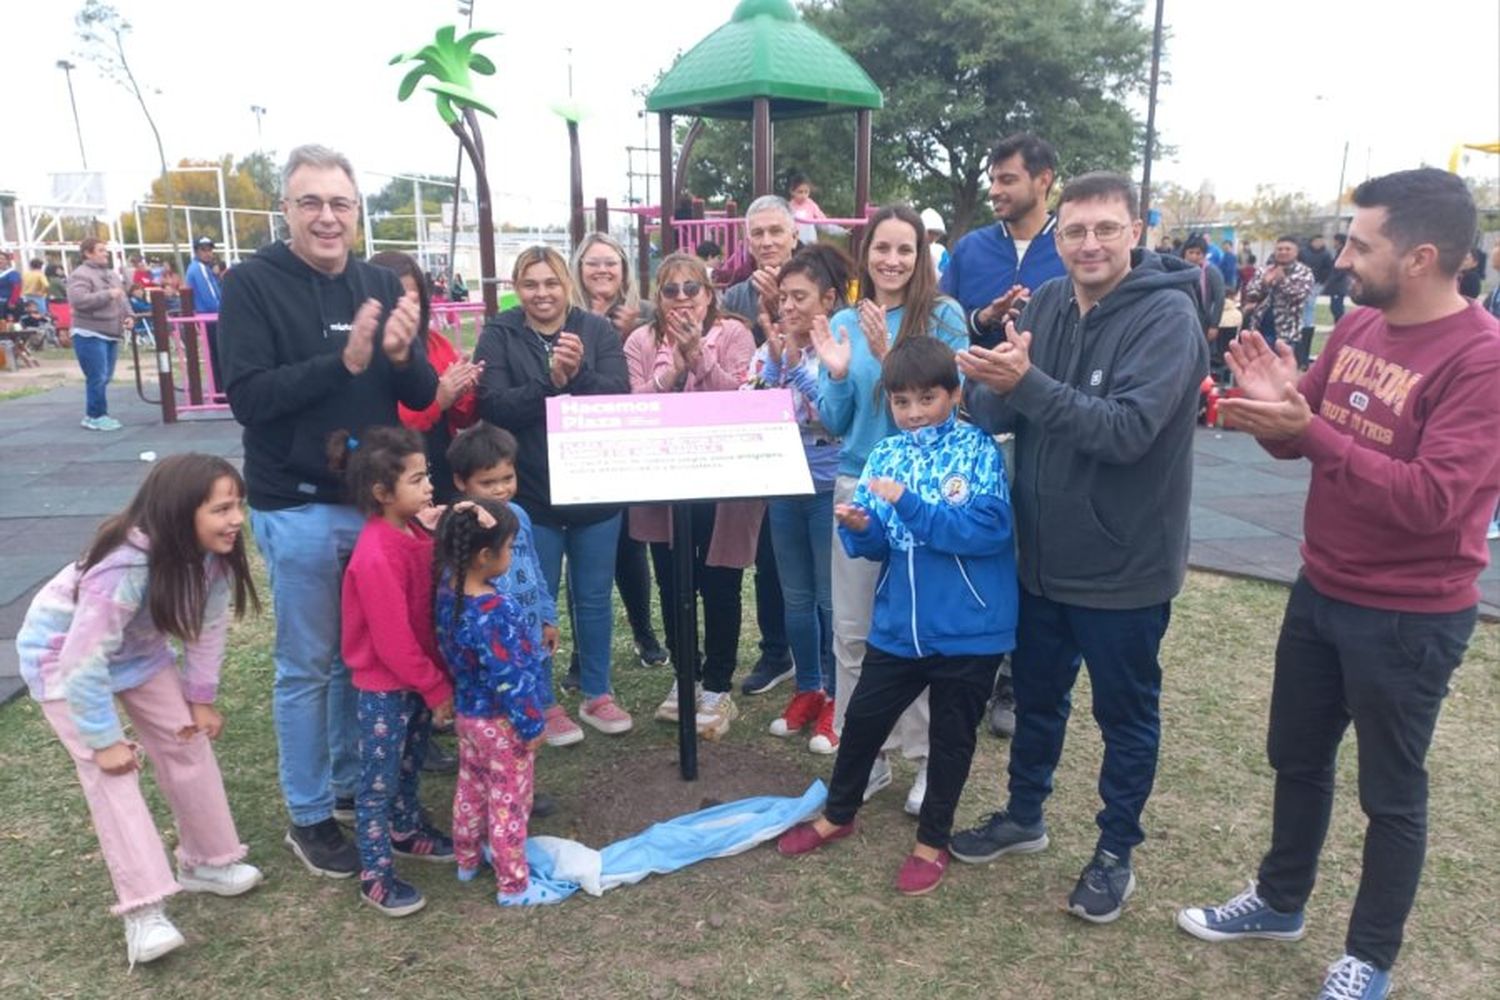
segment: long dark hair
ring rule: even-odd
[[[416,259],[409,254],[397,251],[382,251],[369,257],[369,263],[395,272],[398,277],[409,276],[414,280],[417,290],[420,313],[419,333],[426,344],[430,329],[431,297],[429,285],[425,275]]]
[[[875,300],[875,288],[869,268],[869,255],[877,229],[881,223],[894,219],[909,225],[915,237],[916,251],[913,273],[905,288],[903,311],[896,339],[930,334],[931,314],[939,298],[937,279],[930,258],[930,250],[925,235],[925,227],[916,211],[906,204],[892,204],[880,208],[866,223],[859,261],[860,298]]]
[[[198,543],[195,521],[198,508],[209,500],[218,481],[229,477],[241,499],[245,494],[245,483],[235,467],[220,457],[197,453],[170,455],[155,464],[125,510],[104,522],[77,565],[80,576],[101,562],[110,552],[128,543],[130,530],[139,529],[150,542],[147,552],[148,578],[145,600],[155,628],[186,643],[200,634],[207,602],[209,586],[205,555]],[[229,554],[219,556],[233,581],[233,609],[236,617],[242,617],[247,605],[260,609],[241,532]]]
[[[445,579],[449,579],[457,597],[454,604],[453,621],[456,627],[461,615],[464,578],[475,554],[486,548],[497,550],[520,530],[518,518],[506,503],[487,498],[471,498],[472,507],[456,505],[448,507],[436,528],[433,562],[433,604],[436,609],[437,593]],[[484,527],[477,507],[493,517],[493,526]]]
[[[337,430],[330,435],[327,447],[327,456],[331,470],[343,476],[348,501],[366,516],[380,514],[381,505],[374,495],[375,486],[384,487],[387,492],[394,492],[407,457],[412,454],[426,455],[423,440],[417,432],[406,427],[376,426],[365,430],[362,438],[357,438],[348,430]]]
[[[779,270],[778,283],[790,274],[805,274],[815,285],[821,294],[831,290],[835,293],[834,311],[848,306],[848,287],[855,270],[855,264],[846,253],[835,245],[826,243],[816,243],[799,248]]]

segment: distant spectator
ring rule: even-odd
[[[1246,250],[1238,269],[1237,282],[1237,288],[1242,291],[1254,276],[1258,259],[1253,252]],[[1246,304],[1242,300],[1242,305]]]
[[[946,226],[940,213],[936,210],[930,207],[923,210],[920,215],[929,245],[930,253],[936,275],[940,281],[947,268],[950,258],[947,247],[943,241],[946,236]]]
[[[196,240],[194,246],[195,258],[188,266],[185,284],[192,290],[195,313],[218,314],[221,294],[221,281],[212,268],[215,261],[215,241],[204,235]],[[212,381],[216,391],[223,392],[223,383],[219,359],[217,330],[218,324],[214,321],[205,324]]]
[[[722,266],[724,259],[724,252],[722,248],[717,242],[710,240],[702,240],[695,248],[695,255],[705,262],[706,266],[712,271]]]
[[[805,245],[817,242],[818,225],[814,222],[803,220],[813,220],[826,219],[826,215],[819,205],[811,198],[813,186],[808,176],[800,172],[792,172],[788,178],[787,186],[789,203],[796,219],[799,240]]]
[[[1198,305],[1205,335],[1210,344],[1217,342],[1219,331],[1218,327],[1226,295],[1222,275],[1207,259],[1208,242],[1201,236],[1194,236],[1184,244],[1183,259],[1198,268]]]
[[[1219,268],[1225,283],[1226,292],[1235,292],[1239,287],[1239,261],[1234,249],[1233,241],[1227,239],[1222,241]]]
[[[21,293],[21,276],[13,265],[12,255],[6,251],[0,251],[0,320],[7,320],[15,314]]]
[[[1457,286],[1460,294],[1472,300],[1477,300],[1481,294],[1485,270],[1483,253],[1478,247],[1470,249],[1458,273]]]
[[[113,375],[120,342],[131,321],[127,297],[118,272],[110,266],[110,252],[103,241],[89,236],[79,245],[83,263],[71,273],[67,283],[68,296],[75,320],[72,343],[74,351],[86,380],[86,413],[82,421],[83,428],[99,431],[117,431],[123,425],[108,414],[106,390]]]
[[[37,258],[30,261],[26,272],[21,279],[21,291],[24,301],[36,304],[42,314],[46,314],[49,283],[44,268],[44,260]]]
[[[1334,323],[1337,324],[1344,314],[1345,308],[1344,300],[1349,291],[1350,272],[1336,266],[1330,276],[1324,287],[1324,291],[1328,295],[1330,310]],[[1333,255],[1336,263],[1343,253],[1347,238],[1342,232],[1334,236],[1335,244]]]

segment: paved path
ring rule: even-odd
[[[0,705],[18,691],[14,635],[35,591],[86,544],[101,519],[123,508],[149,469],[139,454],[149,450],[161,455],[194,450],[216,453],[238,462],[242,456],[239,426],[226,418],[161,425],[159,411],[140,402],[128,383],[111,386],[112,413],[127,425],[123,431],[105,434],[80,428],[82,388],[74,384],[34,396],[0,402],[0,616]],[[1196,442],[1191,562],[1197,568],[1288,583],[1297,573],[1308,465],[1304,462],[1275,461],[1243,434],[1200,429]],[[1484,616],[1500,618],[1500,543],[1491,543],[1491,566],[1481,578]]]

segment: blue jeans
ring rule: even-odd
[[[768,513],[784,607],[785,627],[796,669],[795,684],[798,691],[822,690],[833,695],[835,674],[832,650],[832,604],[831,555],[833,494],[831,490],[804,497],[771,500]]]
[[[309,504],[280,510],[250,512],[252,531],[268,566],[277,629],[274,650],[273,712],[278,744],[280,784],[292,822],[302,827],[331,817],[336,796],[353,796],[359,775],[355,693],[340,654],[341,578],[364,521],[352,506]]]
[[[108,414],[106,393],[107,387],[114,374],[119,344],[119,340],[90,336],[80,336],[75,334],[72,341],[74,351],[86,381],[85,390],[86,416],[90,418],[102,417]]]
[[[1139,819],[1154,784],[1160,739],[1159,707],[1161,678],[1158,650],[1170,618],[1170,603],[1129,610],[1094,609],[1059,603],[1021,589],[1017,645],[1011,657],[1017,721],[1009,763],[1009,813],[1026,826],[1041,821],[1043,803],[1052,790],[1052,777],[1060,757],[1071,707],[1071,693],[1082,661],[1087,663],[1093,690],[1093,716],[1100,727],[1105,747],[1097,788],[1105,806],[1096,817],[1100,832],[1098,847],[1125,859],[1144,838]]]
[[[533,515],[533,533],[537,555],[550,593],[556,602],[560,589],[564,555],[568,563],[569,606],[574,642],[580,654],[580,685],[585,699],[593,699],[611,692],[612,594],[621,514],[591,524],[554,527],[536,523]]]
[[[1315,313],[1318,296],[1322,293],[1322,287],[1315,284],[1310,291],[1304,305],[1301,323],[1302,328],[1315,327]]]

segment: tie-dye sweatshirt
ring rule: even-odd
[[[49,581],[32,601],[16,639],[22,677],[37,701],[66,701],[84,743],[92,749],[105,749],[125,738],[112,695],[139,686],[176,661],[167,635],[156,627],[146,602],[149,541],[134,529],[126,541],[83,574],[75,563],[67,566]],[[205,556],[209,587],[203,622],[197,638],[183,645],[182,675],[185,698],[192,703],[210,703],[215,699],[229,620],[229,573],[219,556]]]

